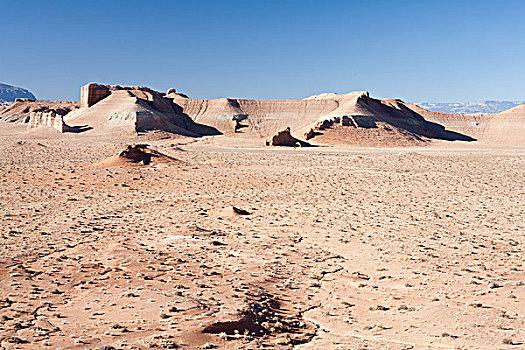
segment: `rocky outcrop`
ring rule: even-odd
[[[266,141],[266,146],[277,146],[298,147],[309,147],[312,145],[307,142],[298,139],[292,136],[291,132],[289,127],[284,130],[279,132],[270,139]]]
[[[382,144],[403,145],[416,144],[425,139],[459,140],[470,141],[475,140],[470,137],[449,131],[439,124],[426,121],[421,115],[407,107],[401,100],[390,99],[380,100],[371,98],[367,91],[358,91],[345,94],[326,93],[313,96],[300,100],[252,100],[225,98],[210,100],[182,98],[175,96],[170,96],[183,112],[199,123],[212,126],[224,133],[235,133],[240,131],[236,123],[232,123],[232,115],[243,115],[247,117],[242,123],[247,127],[241,132],[263,138],[269,138],[288,127],[295,135],[306,135],[307,140],[316,137],[320,143],[341,144],[368,144],[373,138],[380,139]],[[390,136],[391,132],[397,134],[394,141]]]
[[[146,87],[138,86],[131,86],[109,85],[91,83],[81,87],[81,100],[82,108],[67,115],[64,120],[73,127],[88,127],[96,133],[111,133],[132,135],[152,131],[160,131],[192,137],[198,137],[208,135],[220,135],[219,131],[214,128],[196,122],[183,112],[181,107],[173,102],[173,98],[185,98],[184,95],[178,93],[173,89],[168,90],[168,93],[159,92]]]
[[[237,114],[232,116],[232,120],[233,130],[234,133],[238,133],[241,132],[241,129],[244,128],[248,127],[248,125],[242,124],[242,121],[248,119],[248,115],[244,114]]]
[[[64,122],[79,131],[92,130],[97,133],[110,133],[135,135],[151,131],[162,131],[192,137],[242,133],[263,139],[272,138],[267,142],[273,145],[304,146],[309,144],[291,136],[292,131],[295,135],[305,135],[307,140],[316,137],[316,143],[337,144],[376,144],[378,139],[384,145],[409,145],[427,141],[431,139],[474,141],[473,137],[447,130],[439,123],[426,120],[423,113],[400,100],[394,99],[379,100],[370,97],[367,91],[358,91],[345,94],[326,93],[299,100],[253,100],[233,98],[223,98],[210,100],[189,98],[172,88],[162,93],[143,86],[127,86],[90,83],[81,88],[81,108],[75,111],[79,106],[71,106],[63,113],[58,113],[58,102],[52,102],[55,106],[40,106],[43,101],[19,100],[12,106],[0,111],[0,119],[14,121],[29,121],[31,113],[55,111],[62,117]],[[45,114],[33,116],[31,128],[42,125],[52,125],[57,129],[66,129],[55,116]]]
[[[81,87],[81,107],[90,107],[111,94],[107,86],[99,84],[94,83],[90,83]]]
[[[63,120],[63,116],[59,114],[55,111],[50,111],[46,112],[34,112],[30,114],[29,121],[27,126],[27,130],[34,129],[40,127],[49,127],[54,129],[62,133],[70,130],[70,128],[65,124]]]
[[[321,131],[341,126],[345,127],[364,128],[377,128],[376,120],[374,117],[366,115],[343,115],[325,119],[321,121],[306,133],[305,134],[306,141],[318,135],[322,135]]]
[[[63,116],[74,110],[79,108],[79,102],[63,101],[41,101],[28,98],[17,98],[14,103],[0,111],[0,120],[11,122],[15,122],[28,123],[30,119],[31,114],[41,112],[45,113],[48,112],[54,112],[58,115]]]
[[[167,165],[185,165],[186,163],[177,159],[152,149],[146,144],[137,144],[135,145],[129,145],[127,148],[113,156],[91,164],[92,167],[97,168],[122,167],[150,166]]]
[[[389,144],[394,139],[389,135],[395,133],[395,144],[414,144],[427,139],[464,140],[474,140],[457,133],[449,132],[437,123],[428,122],[419,114],[406,106],[402,101],[393,99],[379,100],[371,98],[367,91],[358,91],[345,94],[326,93],[299,100],[252,100],[232,98],[223,98],[211,100],[189,98],[172,88],[165,93],[155,91],[146,87],[134,86],[106,85],[92,83],[82,87],[82,103],[85,109],[81,112],[68,115],[65,120],[71,125],[89,125],[104,132],[111,128],[120,132],[141,132],[151,130],[161,130],[193,137],[223,133],[232,134],[238,133],[249,134],[262,138],[274,137],[287,128],[296,135],[305,135],[307,140],[319,136],[319,141],[334,144],[369,143],[372,138],[381,139],[383,144]],[[276,139],[276,144],[294,146],[304,141],[289,137],[285,133]]]
[[[158,92],[146,87],[140,86],[131,86],[111,85],[95,83],[90,83],[81,87],[81,107],[90,107],[102,100],[110,95],[112,91],[118,91],[122,90],[133,91],[140,91],[164,95],[164,94]],[[176,93],[174,89],[169,89],[167,93]]]

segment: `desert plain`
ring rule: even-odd
[[[79,132],[61,133],[51,128],[26,129],[26,124],[1,121],[0,126],[0,341],[4,349],[209,349],[216,348],[239,349],[518,349],[525,343],[525,204],[525,149],[516,133],[508,145],[500,128],[495,139],[476,141],[433,139],[422,144],[401,132],[378,126],[376,143],[367,127],[360,142],[335,143],[327,141],[355,134],[359,128],[339,130],[316,147],[270,147],[253,134],[187,135],[150,131],[138,135]],[[147,164],[119,162],[119,152],[134,144],[146,144],[167,159]],[[395,133],[390,139],[382,133]]]

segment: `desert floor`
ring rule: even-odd
[[[246,141],[238,145],[226,138],[142,140],[100,139],[70,135],[60,137],[12,131],[4,126],[0,135],[0,345],[8,349],[69,348],[86,349],[201,348],[394,349],[516,349],[525,343],[525,275],[524,271],[525,215],[525,151],[450,143],[417,148],[322,147],[309,149],[268,148]],[[89,164],[115,154],[132,142],[143,142],[186,163],[153,167],[93,169]],[[233,206],[247,211],[250,215],[238,215]]]

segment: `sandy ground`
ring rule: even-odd
[[[148,140],[156,149],[187,163],[154,167],[92,169],[89,164],[115,154],[135,140],[111,140],[21,133],[2,124],[0,131],[0,325],[1,346],[7,349],[69,348],[88,349],[204,348],[391,349],[513,349],[525,346],[525,283],[523,244],[525,240],[525,151],[450,143],[418,148],[393,148],[321,147],[309,149],[269,149],[247,140],[241,148],[226,138]],[[232,206],[248,211],[249,215],[237,215]]]

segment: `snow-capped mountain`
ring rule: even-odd
[[[416,103],[417,105],[430,111],[443,113],[466,114],[478,114],[499,113],[514,107],[518,105],[525,104],[525,101],[483,101],[479,102],[451,103],[436,103],[430,102],[420,103]]]

